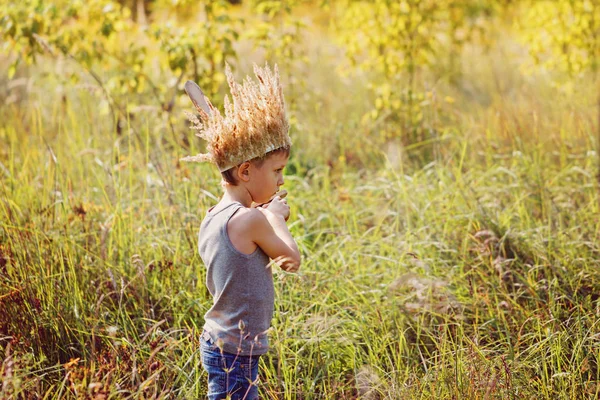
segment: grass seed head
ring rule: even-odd
[[[210,115],[199,109],[202,122],[197,117],[188,115],[198,136],[206,140],[208,152],[183,158],[182,161],[215,163],[221,172],[225,171],[245,161],[259,157],[273,150],[284,147],[290,147],[292,143],[288,134],[289,124],[286,115],[284,98],[279,78],[277,64],[272,71],[267,64],[263,69],[254,64],[254,73],[259,82],[255,83],[250,77],[246,77],[241,85],[235,81],[229,65],[226,66],[226,74],[231,93],[232,101],[226,96],[224,101],[225,115],[223,115],[207,101],[212,111]]]

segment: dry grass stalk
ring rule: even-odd
[[[272,72],[267,64],[263,69],[254,64],[254,72],[259,82],[257,85],[250,77],[246,77],[242,85],[235,82],[229,65],[226,65],[226,74],[233,102],[226,95],[224,103],[225,111],[225,117],[210,103],[209,99],[205,97],[211,111],[208,115],[202,108],[196,107],[201,119],[188,113],[188,117],[193,124],[192,128],[198,131],[197,135],[207,141],[208,153],[185,157],[181,161],[202,162],[212,162],[216,164],[220,171],[224,171],[243,162],[263,155],[278,148],[291,146],[291,141],[288,134],[289,126],[286,116],[284,97],[280,82],[278,69],[276,64]]]

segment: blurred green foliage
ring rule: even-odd
[[[179,84],[185,75],[198,81],[209,96],[216,94],[224,80],[223,70],[225,62],[235,59],[236,55],[233,45],[239,34],[238,20],[229,16],[229,3],[222,1],[204,3],[200,8],[202,21],[187,26],[171,21],[156,20],[146,24],[137,23],[131,17],[131,11],[118,3],[110,1],[58,1],[50,3],[34,0],[28,0],[13,4],[3,4],[1,11],[2,36],[4,40],[3,51],[13,57],[8,73],[11,78],[21,63],[33,64],[45,53],[73,60],[102,90],[105,100],[109,103],[117,129],[131,116],[131,111],[137,105],[152,105],[166,113],[165,119],[175,135],[170,114],[173,109]],[[72,70],[63,77],[73,82],[82,79],[82,71]],[[189,4],[189,8],[198,9],[197,5]],[[172,7],[184,7],[181,3]]]
[[[15,75],[20,64],[34,64],[44,52],[65,56],[79,64],[100,85],[118,128],[136,105],[152,105],[166,112],[164,122],[176,137],[172,114],[183,79],[194,79],[218,105],[225,78],[223,72],[224,64],[238,59],[236,44],[243,40],[262,50],[264,59],[278,63],[289,86],[290,110],[295,108],[296,95],[307,86],[302,75],[292,73],[294,63],[308,64],[306,46],[302,45],[308,24],[299,11],[302,7],[317,8],[327,15],[337,42],[341,45],[348,62],[340,61],[340,71],[347,75],[361,70],[367,73],[366,85],[374,96],[372,109],[364,115],[363,124],[376,128],[372,139],[383,143],[400,139],[404,145],[439,140],[440,126],[448,115],[444,106],[453,100],[420,83],[418,75],[441,64],[449,66],[444,73],[451,75],[460,70],[455,64],[464,46],[475,43],[489,47],[494,39],[489,30],[499,21],[512,18],[536,65],[564,70],[574,74],[597,69],[600,55],[600,6],[589,0],[533,1],[527,0],[384,0],[320,2],[296,0],[253,0],[243,4],[253,17],[240,16],[239,8],[224,0],[199,2],[183,1],[107,1],[25,0],[0,5],[1,50],[10,57],[9,78]],[[71,71],[67,78],[75,82],[81,78],[80,71]]]
[[[351,65],[375,75],[370,86],[376,98],[373,110],[365,116],[365,125],[377,125],[378,131],[374,138],[385,141],[401,137],[405,145],[436,139],[438,126],[431,119],[427,120],[425,114],[438,115],[443,111],[431,91],[417,83],[417,74],[440,62],[444,57],[449,58],[451,63],[457,58],[464,44],[479,39],[487,41],[486,31],[489,21],[501,8],[501,3],[493,1],[482,2],[475,0],[409,0],[401,1],[389,0],[351,1],[342,2],[339,21],[336,25],[338,36],[345,49]]]
[[[540,65],[550,70],[556,69],[567,72],[570,76],[579,76],[589,70],[598,71],[600,64],[600,2],[589,0],[555,0],[551,1],[529,1],[523,18],[515,21],[522,34],[523,40],[528,47],[535,65]]]

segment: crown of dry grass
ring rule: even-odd
[[[224,102],[225,112],[224,116],[205,98],[211,110],[210,116],[197,106],[201,119],[192,114],[186,113],[193,124],[192,128],[198,131],[196,135],[206,140],[208,153],[183,158],[182,161],[202,162],[206,161],[215,163],[221,172],[248,160],[261,156],[280,147],[288,147],[292,144],[288,134],[289,126],[285,113],[285,106],[283,93],[280,83],[277,65],[271,70],[267,64],[263,69],[254,64],[254,73],[259,81],[257,85],[248,75],[241,85],[235,82],[230,67],[226,64],[226,74],[231,93],[233,104],[226,95]]]

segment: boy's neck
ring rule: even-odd
[[[241,185],[235,186],[228,184],[224,184],[224,194],[221,201],[228,203],[235,201],[241,203],[245,207],[249,208],[252,204],[252,198],[249,192],[245,187]]]

